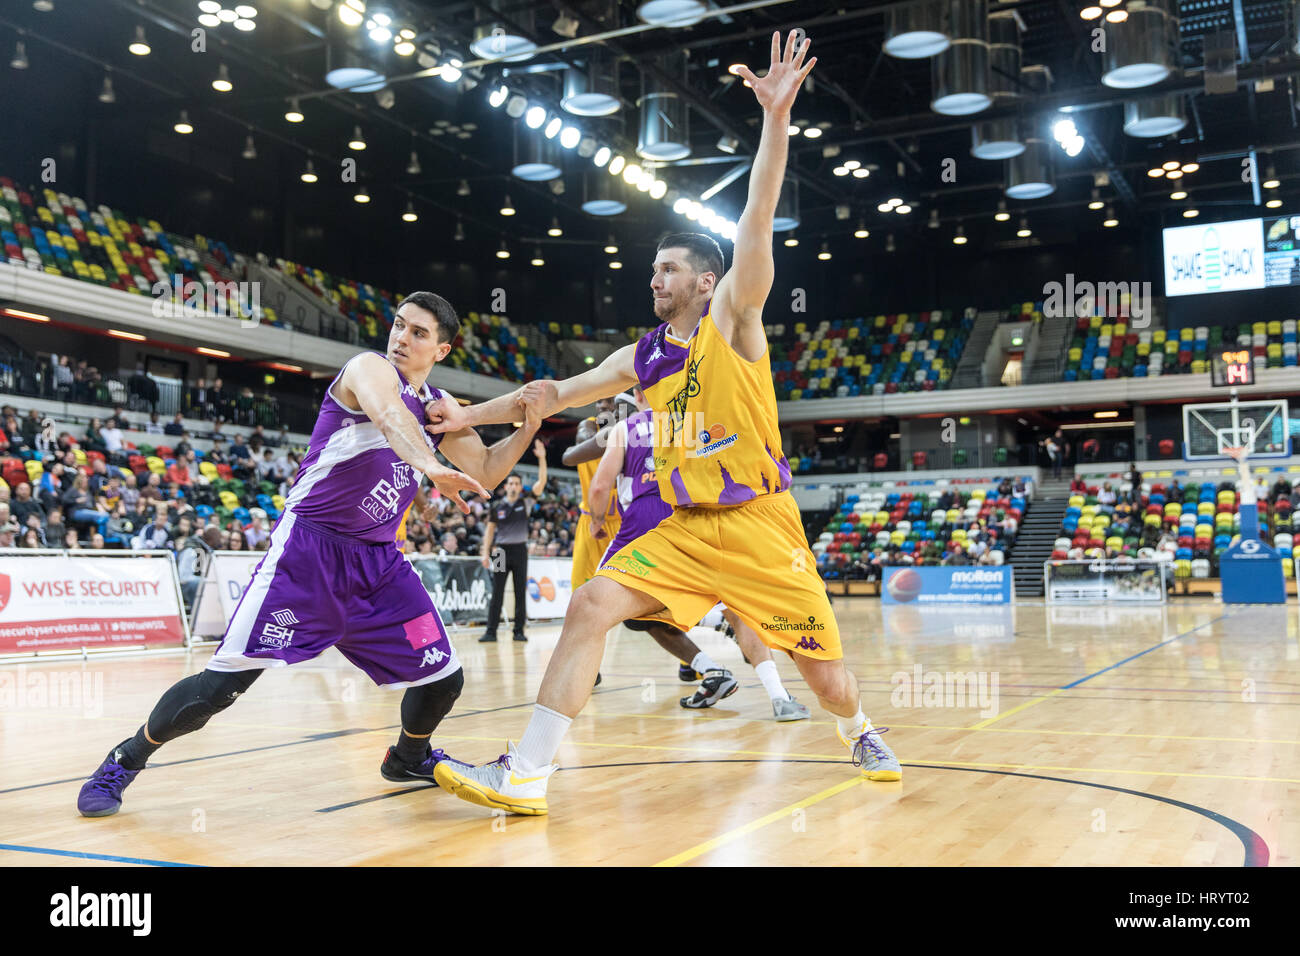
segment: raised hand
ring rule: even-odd
[[[800,87],[817,62],[816,56],[804,65],[804,58],[811,44],[811,39],[806,39],[796,48],[798,31],[791,31],[782,54],[779,30],[772,37],[771,62],[768,72],[763,78],[757,78],[747,66],[737,65],[732,70],[751,86],[760,105],[767,113],[788,114],[791,110]]]
[[[546,445],[539,439],[535,439],[532,448],[533,453],[539,462],[544,460],[546,455]]]
[[[426,469],[425,474],[441,495],[448,497],[465,515],[470,512],[469,504],[460,496],[464,492],[473,492],[479,494],[486,500],[490,499],[490,493],[475,479],[458,471],[439,466]]]

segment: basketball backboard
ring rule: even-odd
[[[1183,406],[1184,444],[1184,459],[1189,460],[1221,459],[1231,457],[1226,450],[1232,448],[1246,448],[1250,457],[1287,457],[1290,453],[1287,401],[1283,400],[1259,400],[1255,401],[1189,404]]]

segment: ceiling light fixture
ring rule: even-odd
[[[129,45],[128,50],[133,54],[139,56],[148,56],[151,52],[151,48],[146,39],[144,27],[138,24],[135,28],[134,39]]]

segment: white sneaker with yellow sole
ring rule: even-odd
[[[558,764],[527,771],[520,770],[521,761],[514,743],[509,741],[507,752],[493,762],[479,766],[453,765],[449,760],[438,763],[434,771],[435,781],[447,792],[477,805],[521,815],[542,815],[547,813],[546,790],[550,775],[558,768]]]

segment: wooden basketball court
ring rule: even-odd
[[[776,724],[763,689],[732,643],[713,631],[696,631],[703,648],[742,677],[741,690],[709,712],[683,711],[675,663],[644,636],[619,629],[610,638],[600,686],[561,748],[547,818],[499,817],[434,789],[393,786],[377,773],[386,748],[395,741],[400,693],[380,691],[333,652],[308,664],[268,674],[205,730],[167,745],[127,792],[123,812],[105,819],[81,819],[74,807],[79,786],[113,744],[132,733],[167,685],[203,666],[210,652],[0,668],[15,694],[1,707],[0,862],[6,865],[157,863],[213,865],[575,865],[1295,865],[1300,837],[1300,620],[1294,607],[1235,607],[1191,602],[1159,607],[888,608],[866,597],[836,599],[848,660],[862,682],[865,709],[905,764],[902,783],[863,782],[789,661],[777,662],[789,688],[815,711],[812,721]],[[433,743],[473,763],[494,758],[522,732],[559,627],[537,627],[529,644],[476,644],[477,630],[454,636],[466,667],[466,691]],[[73,675],[84,693],[72,701]]]

